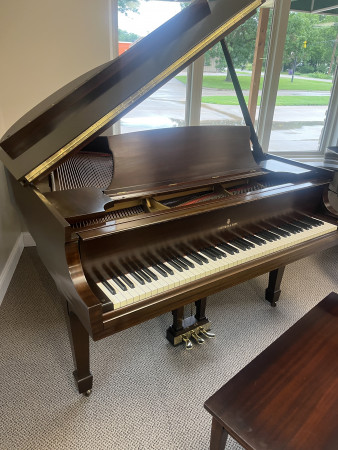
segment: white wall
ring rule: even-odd
[[[0,137],[17,120],[26,112],[56,90],[83,73],[109,60],[111,43],[110,16],[110,0],[0,0],[0,58],[1,63],[0,78]],[[4,271],[8,271],[6,266],[17,241],[20,237],[21,229],[15,209],[11,206],[4,175],[3,167],[0,162],[0,302],[2,297],[1,292]]]

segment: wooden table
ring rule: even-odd
[[[283,450],[338,450],[338,294],[331,293],[205,402],[205,408],[213,416],[210,449],[225,449],[228,433],[246,449]]]

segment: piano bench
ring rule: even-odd
[[[338,294],[331,293],[280,337],[206,401],[204,406],[212,416],[212,424],[210,449],[224,449],[228,435],[232,436],[236,441],[246,449],[283,450],[307,449],[326,450],[338,450]]]

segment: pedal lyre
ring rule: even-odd
[[[205,328],[201,326],[199,328],[199,332],[201,332],[205,337],[210,338],[215,338],[215,334],[209,331],[205,330]]]
[[[197,334],[196,331],[192,331],[191,334],[191,335],[199,345],[203,344],[205,342],[204,339]]]
[[[184,334],[182,336],[182,340],[184,341],[185,345],[185,349],[188,350],[192,349],[193,345],[190,339]]]

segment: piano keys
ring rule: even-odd
[[[65,299],[70,340],[75,366],[74,376],[80,393],[91,393],[93,378],[90,371],[89,336],[96,341],[167,312],[173,312],[174,321],[166,335],[173,344],[186,340],[185,334],[207,329],[210,325],[205,315],[207,296],[270,271],[270,281],[266,297],[274,306],[280,293],[279,286],[285,265],[313,253],[338,244],[338,211],[327,195],[333,172],[262,153],[255,142],[252,125],[187,127],[146,131],[107,137],[100,135],[112,124],[254,13],[264,0],[195,0],[178,15],[116,59],[82,76],[44,101],[11,127],[0,142],[0,157],[5,166],[16,203],[36,243],[39,255]],[[184,306],[196,302],[196,314],[190,318],[183,318]]]
[[[123,272],[112,269],[107,265],[100,270],[96,271],[98,278],[96,284],[111,304],[114,310],[138,302],[174,288],[185,286],[195,280],[202,280],[207,277],[268,255],[274,254],[283,250],[325,235],[337,231],[337,226],[305,215],[301,215],[294,218],[286,218],[278,219],[271,223],[265,223],[257,226],[254,232],[249,232],[244,229],[234,230],[224,239],[217,237],[211,237],[209,241],[203,241],[198,248],[192,243],[182,247],[167,248],[161,253],[148,254],[148,258],[137,259],[135,270]]]

